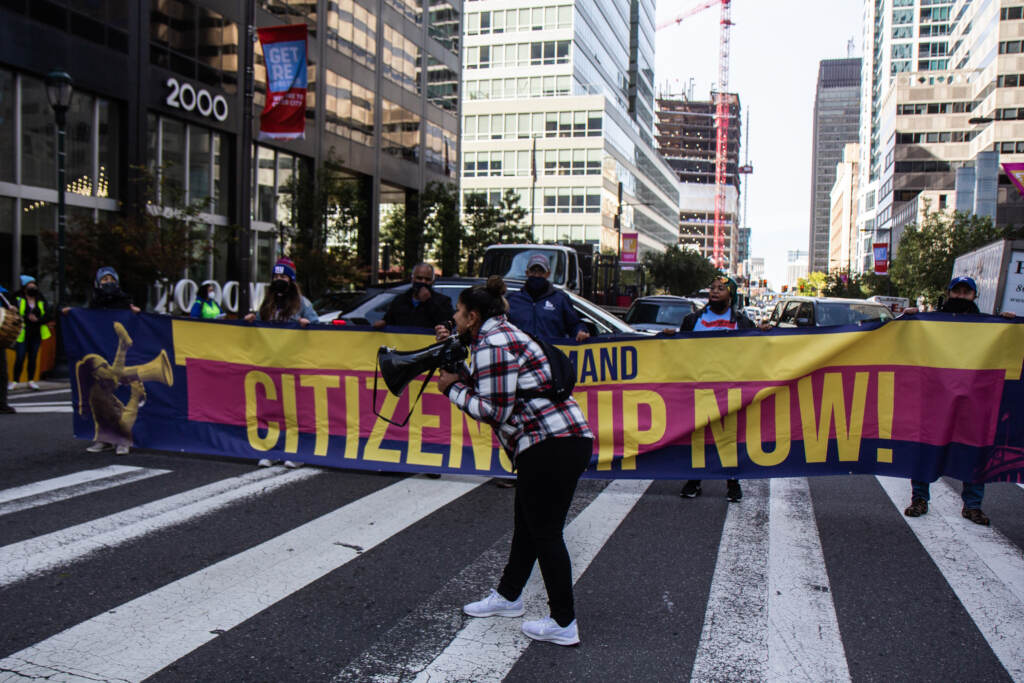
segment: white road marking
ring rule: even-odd
[[[35,401],[9,402],[10,405],[18,407],[27,406],[38,406],[42,407],[63,406],[72,406],[68,400],[62,401]]]
[[[26,414],[35,413],[74,413],[73,407],[67,405],[55,406],[44,406],[40,407],[29,404],[15,404],[11,406],[16,408],[17,413],[22,413]]]
[[[14,399],[25,398],[35,396],[44,396],[68,393],[72,392],[70,388],[41,391],[31,391],[27,392],[17,391],[8,395]]]
[[[994,528],[976,525],[961,517],[962,502],[959,495],[942,481],[931,485],[929,513],[921,517],[904,519],[938,568],[1012,679],[1024,680],[1024,606],[1024,558],[1017,547]],[[877,476],[878,481],[900,513],[910,498],[910,484],[906,479]]]
[[[341,566],[479,486],[486,478],[447,476],[442,479],[407,478],[353,502],[286,533],[86,621],[0,661],[0,670],[24,677],[45,677],[51,680],[83,679],[113,681],[142,681],[211,640]]]
[[[320,474],[322,470],[312,468],[291,471],[280,468],[261,468],[244,475],[223,480],[62,530],[0,547],[0,587],[85,557],[97,551],[119,545],[156,531],[194,519],[242,499]]]
[[[503,679],[532,641],[521,630],[522,619],[485,618],[470,620],[440,655],[417,675],[414,681],[491,681]],[[572,562],[573,578],[575,583],[649,486],[651,480],[615,480],[607,486],[588,507],[575,518],[565,531],[565,539]],[[548,614],[546,596],[540,571],[535,567],[522,595],[526,609],[526,618],[539,618]],[[586,641],[586,623],[580,625],[580,639]]]
[[[0,515],[8,514],[141,480],[169,472],[171,470],[115,465],[82,471],[71,474],[0,491]]]
[[[808,484],[806,478],[775,478],[770,480],[769,550],[768,555],[768,681],[850,681],[850,675],[836,616]]]
[[[747,480],[742,483],[744,491],[742,502],[730,505],[723,528],[705,614],[703,627],[691,675],[691,681],[722,681],[727,680],[762,681],[767,679],[769,622],[767,597],[769,544],[767,531],[769,519],[769,480]]]

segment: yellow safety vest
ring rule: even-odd
[[[19,315],[24,319],[26,318],[27,302],[27,298],[19,297]],[[42,341],[50,338],[51,334],[48,326],[44,324],[40,328],[40,335]],[[18,343],[24,343],[26,336],[27,320],[24,320],[24,325],[19,335],[14,342]],[[38,300],[38,305],[40,316],[45,316],[45,308],[42,300]]]
[[[205,319],[217,319],[223,314],[218,304],[212,300],[208,300],[202,304],[200,318]]]

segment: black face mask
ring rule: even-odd
[[[38,296],[38,289],[34,287],[30,287],[32,288],[27,288],[25,291],[27,296],[36,297]]]
[[[425,288],[429,291],[432,291],[432,285],[427,283],[417,282],[412,282],[411,291],[414,297],[419,293],[421,289]]]
[[[534,295],[542,293],[548,288],[548,281],[546,277],[540,276],[528,276],[526,280],[525,286],[528,292]]]
[[[943,304],[941,308],[941,312],[952,313],[979,313],[979,310],[974,301],[961,298],[948,298]]]
[[[105,294],[109,295],[116,294],[119,290],[119,286],[117,282],[108,282],[100,284],[100,291]]]
[[[284,296],[289,291],[290,282],[283,280],[273,280],[270,285],[270,290],[275,296],[280,297]]]

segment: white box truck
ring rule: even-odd
[[[1024,316],[1024,240],[1009,240],[1005,239],[994,242],[962,255],[955,260],[952,277],[966,276],[974,279],[978,287],[977,305],[983,313],[998,314],[1010,310],[1018,316]]]

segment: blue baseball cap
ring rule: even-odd
[[[947,291],[951,291],[956,285],[964,284],[977,294],[978,290],[975,280],[969,277],[963,276],[953,277],[947,288]]]

